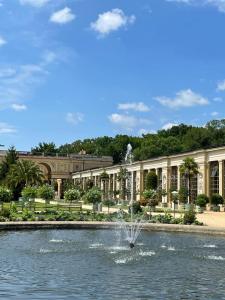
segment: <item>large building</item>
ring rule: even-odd
[[[94,184],[107,192],[109,191],[115,197],[116,193],[120,188],[120,181],[117,180],[121,167],[126,168],[129,175],[125,185],[130,185],[131,194],[135,200],[139,200],[145,188],[145,181],[146,175],[149,171],[154,170],[158,176],[158,187],[167,191],[176,190],[178,191],[184,184],[185,179],[180,174],[179,167],[187,157],[192,157],[197,162],[199,169],[199,174],[192,178],[191,187],[191,196],[192,200],[195,199],[197,194],[205,194],[209,196],[215,193],[225,196],[225,187],[224,183],[225,179],[224,171],[225,167],[225,147],[219,147],[221,148],[216,148],[191,152],[168,156],[160,157],[143,161],[140,161],[129,164],[117,165],[89,170],[75,172],[72,176],[74,182],[79,182],[84,188],[88,180],[92,180]],[[163,203],[170,203],[171,201],[169,194],[161,199]],[[109,175],[107,180],[101,180],[101,175],[104,171]]]
[[[105,156],[101,157],[90,155],[88,155],[83,152],[80,154],[75,154],[61,155],[57,154],[53,155],[45,155],[44,153],[39,155],[34,155],[30,152],[22,151],[17,151],[20,160],[29,160],[34,162],[38,164],[43,173],[45,177],[46,182],[53,183],[55,182],[58,186],[58,194],[60,198],[60,194],[61,196],[63,180],[71,179],[73,172],[88,170],[99,167],[107,167],[112,165],[113,161],[111,157]],[[0,162],[5,158],[6,152],[2,150],[0,153]]]

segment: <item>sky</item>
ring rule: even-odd
[[[153,133],[161,129],[167,129],[174,125],[182,123],[203,126],[211,119],[221,119],[225,117],[225,41],[224,37],[225,19],[225,0],[41,0],[0,0],[0,143],[4,145],[3,150],[13,145],[19,150],[29,150],[40,142],[53,142],[58,146],[78,139],[91,138],[105,135],[114,136],[118,134],[141,135],[149,132]]]

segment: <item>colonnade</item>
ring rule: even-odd
[[[121,188],[121,183],[118,179],[121,167],[126,169],[130,179],[126,179],[125,183],[126,189],[131,183],[130,194],[125,195],[128,201],[131,196],[135,200],[140,200],[143,192],[146,186],[146,176],[148,172],[153,171],[157,174],[158,180],[158,188],[167,191],[167,196],[163,197],[162,201],[166,203],[171,202],[171,190],[179,191],[182,186],[185,186],[185,179],[181,174],[179,169],[185,158],[190,157],[194,158],[198,166],[199,173],[191,179],[191,193],[192,201],[194,201],[198,194],[205,194],[210,197],[212,194],[217,193],[224,197],[225,197],[225,176],[224,172],[225,168],[225,147],[208,150],[202,150],[187,154],[180,154],[169,157],[165,157],[139,162],[135,162],[131,164],[104,168],[74,173],[72,177],[74,182],[79,181],[84,190],[88,181],[92,181],[94,186],[98,186],[103,191],[105,195],[109,195],[114,199],[119,199],[118,195]],[[103,180],[100,175],[104,172],[108,174],[108,178]]]

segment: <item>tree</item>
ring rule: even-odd
[[[158,203],[157,194],[157,192],[156,191],[152,189],[148,189],[148,190],[146,189],[143,193],[144,200],[145,199],[148,203],[150,212],[149,216],[151,219],[151,213],[153,207],[153,210]]]
[[[22,191],[21,193],[22,197],[26,200],[32,199],[33,201],[37,196],[37,187],[33,186],[25,186]]]
[[[52,199],[54,198],[54,188],[53,190],[52,186],[48,185],[43,185],[38,188],[37,193],[38,197],[39,197],[45,200],[46,203]]]
[[[216,206],[220,204],[224,204],[224,200],[222,196],[219,194],[212,194],[210,198],[211,205],[212,204]]]
[[[117,181],[121,182],[120,183],[120,196],[122,200],[125,200],[126,194],[127,193],[126,190],[126,181],[128,177],[128,172],[126,168],[121,167],[119,173],[117,175]]]
[[[110,137],[106,136],[89,139],[77,140],[70,144],[61,145],[58,149],[58,153],[78,153],[82,150],[85,150],[87,154],[103,156],[112,156],[114,163],[121,163],[124,159],[127,146],[130,142],[133,148],[134,160],[144,160],[159,156],[179,153],[185,151],[190,151],[198,149],[203,149],[225,145],[225,119],[220,120],[214,120],[210,122],[204,127],[198,127],[182,124],[178,125],[166,130],[160,130],[155,134],[150,133],[137,137],[125,135],[117,135],[114,137]],[[33,148],[40,152],[49,152],[51,151],[40,146],[40,148]],[[51,152],[55,153],[55,149],[52,149]]]
[[[71,203],[75,201],[81,200],[80,199],[81,195],[79,190],[75,189],[71,189],[67,190],[64,194],[64,196],[65,200],[70,202]]]
[[[207,195],[203,194],[199,194],[197,197],[195,204],[200,207],[203,208],[204,208],[209,201],[209,197]]]
[[[52,142],[48,143],[44,142],[43,143],[39,143],[38,146],[35,147],[31,149],[31,153],[35,155],[39,154],[39,155],[43,153],[46,155],[55,155],[58,151],[58,150],[55,144]]]
[[[188,189],[185,187],[181,187],[179,191],[178,190],[178,195],[179,203],[181,203],[185,204],[188,200]]]
[[[13,195],[11,190],[3,186],[0,186],[0,202],[9,202],[13,199]]]
[[[0,181],[3,182],[4,182],[9,171],[11,166],[17,162],[18,160],[18,155],[16,150],[14,146],[11,146],[8,150],[4,159],[0,164]]]
[[[146,189],[156,190],[157,189],[158,181],[158,177],[154,171],[151,171],[147,174],[146,179]]]
[[[21,160],[11,166],[6,178],[6,182],[9,187],[15,188],[20,187],[20,191],[24,186],[39,184],[43,182],[44,176],[38,165],[31,161],[27,160]]]
[[[181,176],[183,176],[187,179],[188,197],[188,203],[190,203],[190,199],[191,183],[191,179],[199,173],[198,169],[198,165],[195,161],[194,158],[188,157],[187,158],[183,160],[183,164],[180,166],[180,170]]]
[[[108,210],[108,215],[109,213],[110,206],[111,207],[115,205],[115,203],[112,199],[108,199],[103,201],[103,205],[107,206]]]
[[[92,204],[93,204],[93,211],[95,211],[95,204],[97,204],[101,202],[102,193],[101,191],[98,187],[94,187],[90,189],[89,189],[84,196],[85,203],[86,202]]]

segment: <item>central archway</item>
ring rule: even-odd
[[[38,164],[40,168],[43,173],[44,177],[44,180],[45,182],[50,184],[51,182],[51,177],[52,175],[51,168],[47,163],[39,162],[38,163]]]

